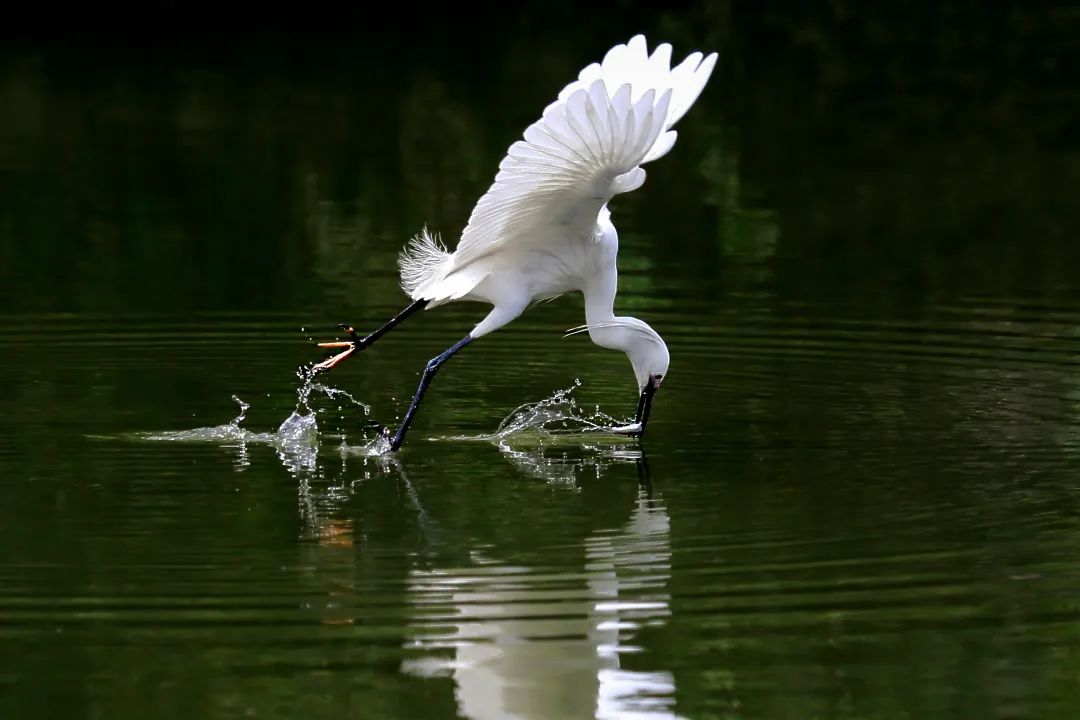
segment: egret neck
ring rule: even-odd
[[[617,273],[614,260],[587,285],[585,291],[585,310],[587,327],[591,340],[600,347],[623,351],[631,362],[640,394],[634,423],[616,429],[616,431],[633,435],[643,434],[649,418],[653,398],[668,370],[669,354],[667,347],[661,336],[645,322],[635,317],[614,315],[613,307],[617,284]]]

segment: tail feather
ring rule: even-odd
[[[417,299],[414,294],[422,286],[435,278],[444,271],[451,256],[437,236],[431,234],[425,226],[419,235],[413,238],[401,252],[398,259],[402,289],[411,297]]]

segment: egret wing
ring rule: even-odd
[[[643,162],[649,162],[665,155],[674,144],[677,134],[669,129],[685,114],[698,98],[709,78],[717,60],[716,52],[704,57],[700,52],[692,52],[675,68],[670,67],[672,48],[669,43],[661,43],[649,56],[644,35],[636,35],[628,43],[613,46],[601,62],[591,64],[580,71],[578,80],[569,84],[560,92],[558,101],[563,101],[575,91],[585,88],[597,79],[603,79],[608,87],[620,87],[625,83],[632,87],[631,101],[635,102],[649,89],[672,89],[672,98],[664,123],[666,130],[650,150]]]
[[[676,68],[670,68],[671,45],[661,44],[650,57],[641,35],[611,49],[601,63],[589,64],[525,132],[523,139],[514,143],[500,165],[493,184],[476,205],[447,270],[460,269],[508,244],[550,235],[542,230],[559,225],[571,232],[589,232],[594,227],[600,210],[616,194],[633,190],[644,182],[645,173],[639,166],[667,153],[675,142],[676,133],[670,129],[698,97],[716,62],[715,53],[705,58],[695,52]]]

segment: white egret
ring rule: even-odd
[[[638,436],[646,429],[653,397],[668,370],[669,352],[663,339],[642,319],[615,316],[618,237],[606,204],[616,195],[640,188],[646,175],[641,166],[670,152],[677,134],[671,129],[697,99],[712,72],[717,56],[694,52],[672,69],[670,44],[659,44],[650,56],[643,35],[609,49],[602,62],[589,64],[508,150],[493,183],[474,208],[455,250],[451,253],[425,229],[399,255],[401,286],[413,302],[383,326],[363,337],[344,324],[349,340],[319,345],[343,350],[313,367],[316,372],[328,370],[357,351],[363,350],[415,312],[457,300],[482,301],[494,307],[468,335],[428,362],[412,402],[389,444],[396,451],[401,445],[433,376],[450,357],[472,342],[514,320],[534,302],[577,290],[584,294],[586,324],[570,332],[588,332],[595,345],[625,352],[632,364],[640,395],[634,422],[612,430]]]

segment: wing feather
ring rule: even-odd
[[[557,224],[567,233],[591,234],[601,209],[616,194],[633,190],[644,182],[645,172],[639,166],[667,154],[678,136],[670,129],[698,98],[714,67],[717,54],[692,53],[675,68],[671,68],[671,45],[661,43],[649,56],[644,37],[638,34],[627,43],[610,48],[600,63],[591,63],[545,109],[541,118],[526,129],[522,139],[511,144],[488,191],[478,201],[454,253],[411,292],[413,297],[437,300],[464,296],[470,289],[465,286],[483,279],[485,272],[467,270],[475,261],[510,243],[544,242]]]

